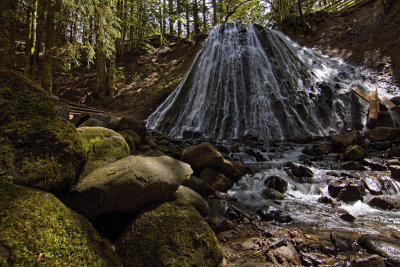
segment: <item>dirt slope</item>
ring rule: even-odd
[[[347,62],[376,69],[383,74],[394,77],[398,85],[400,85],[400,1],[394,1],[394,5],[389,13],[385,13],[382,4],[380,0],[370,0],[362,4],[336,14],[327,14],[324,19],[315,23],[316,30],[309,33],[300,32],[294,25],[287,24],[282,26],[280,30],[302,45],[320,50],[324,54],[343,58]]]

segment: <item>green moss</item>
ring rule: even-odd
[[[118,243],[118,250],[126,266],[218,266],[222,259],[222,254],[218,246],[217,239],[211,229],[198,212],[193,207],[184,205],[176,202],[166,203],[151,211],[146,212],[139,216]]]
[[[81,127],[77,129],[82,141],[85,150],[88,154],[88,158],[89,158],[84,171],[81,175],[85,176],[95,169],[105,165],[116,161],[130,155],[130,149],[128,145],[122,135],[110,129],[105,128],[101,127]]]
[[[45,92],[31,81],[18,73],[0,68],[0,131],[2,138],[0,146],[8,148],[0,154],[0,163],[4,165],[9,175],[13,176],[15,182],[21,184],[52,192],[59,195],[65,192],[76,180],[86,160],[86,155],[81,142],[77,134],[74,126],[67,121],[56,116],[53,104],[48,98]]]
[[[157,145],[156,148],[161,151],[165,153],[169,151],[169,150],[168,146],[164,145]]]
[[[21,186],[16,185],[0,180],[0,245],[9,251],[8,256],[0,255],[0,266],[32,266],[39,263],[48,266],[120,266],[119,259],[112,250],[110,244],[99,236],[87,220],[65,206],[51,194]],[[41,261],[37,260],[41,253]]]

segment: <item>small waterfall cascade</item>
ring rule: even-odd
[[[376,77],[368,75],[360,69],[342,62],[328,58],[309,49],[302,48],[280,32],[259,26],[230,22],[217,25],[206,40],[187,75],[173,93],[147,118],[147,127],[164,132],[175,137],[182,137],[184,132],[199,132],[206,138],[230,140],[247,135],[255,136],[262,140],[286,139],[301,136],[320,136],[339,132],[349,129],[360,129],[364,127],[368,108],[365,102],[352,93],[351,87],[357,86],[368,92],[382,86]]]

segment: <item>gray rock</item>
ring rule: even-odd
[[[362,200],[364,195],[365,195],[365,189],[364,185],[361,181],[354,179],[348,178],[344,178],[329,184],[328,189],[329,195],[334,198],[337,198],[345,202],[353,202],[358,200]]]
[[[368,203],[371,207],[377,208],[385,210],[391,210],[396,211],[400,210],[400,203],[396,200],[388,196],[384,195],[379,195],[381,196],[376,196],[369,200]]]
[[[391,177],[395,180],[400,181],[400,165],[393,165],[389,166],[389,168],[391,173]]]
[[[380,237],[369,235],[364,235],[357,240],[357,243],[362,247],[366,249],[370,252],[375,253],[383,257],[387,258],[388,261],[396,266],[400,266],[400,240],[394,239],[387,237]]]
[[[151,203],[168,200],[185,180],[189,179],[192,171],[189,165],[167,156],[153,157],[130,156],[116,162],[95,170],[85,177],[76,185],[75,185],[68,198],[69,205],[74,209],[87,217],[94,217],[107,212],[116,211],[134,213]]]
[[[368,133],[368,138],[373,142],[380,142],[387,141],[391,141],[397,138],[400,134],[400,129],[387,127],[377,127],[373,129]]]
[[[361,138],[359,132],[355,131],[344,134],[338,135],[333,135],[330,137],[332,142],[333,142],[334,146],[341,148],[345,148],[349,146],[350,145],[354,145],[359,143]]]
[[[354,263],[351,264],[351,267],[386,267],[386,265],[384,261],[380,256],[376,255],[370,255],[372,256],[357,259]]]
[[[288,183],[284,178],[277,176],[271,176],[267,178],[264,183],[267,188],[271,188],[276,190],[281,193],[285,193],[286,192],[288,187]]]
[[[293,219],[285,212],[272,206],[270,206],[266,205],[258,209],[257,213],[259,214],[262,220],[267,221],[275,221],[281,223],[289,223],[293,222]]]
[[[189,188],[190,188],[198,193],[203,196],[208,196],[214,193],[214,190],[211,185],[210,185],[205,181],[204,180],[192,175],[190,178],[190,179],[184,181],[183,185]]]
[[[182,203],[193,206],[203,217],[207,216],[209,212],[209,208],[208,203],[204,200],[200,194],[191,189],[181,185],[178,189],[174,194],[176,201]]]

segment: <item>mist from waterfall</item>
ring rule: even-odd
[[[364,73],[361,69],[324,56],[309,49],[302,48],[280,32],[254,25],[246,25],[230,22],[217,25],[205,41],[189,72],[176,89],[147,119],[147,127],[164,132],[171,136],[182,137],[185,131],[202,133],[203,137],[226,140],[239,138],[246,135],[257,136],[261,140],[282,139],[308,135],[319,136],[340,132],[349,129],[362,129],[365,123],[368,104],[352,93],[351,87],[358,86],[367,92],[381,86],[377,78]]]

